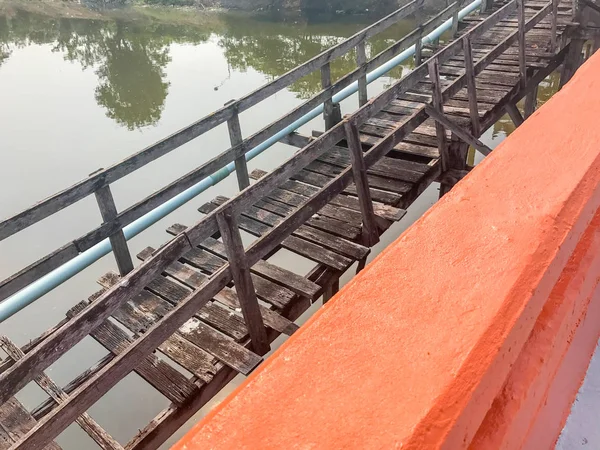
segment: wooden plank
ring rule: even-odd
[[[130,272],[134,267],[124,234],[121,228],[113,234],[111,234],[109,238],[112,249],[120,274],[124,275]],[[106,185],[96,191],[95,195],[102,218],[105,223],[114,220],[118,214],[109,185]]]
[[[191,318],[171,335],[180,336],[208,353],[238,372],[248,374],[260,363],[261,358],[243,346],[215,330],[196,318]],[[153,325],[172,311],[183,300],[178,296],[173,296],[173,291],[168,292],[170,296],[168,301],[148,291],[144,290],[131,300],[134,305],[146,313],[152,316]],[[110,277],[101,279],[103,284],[109,286],[119,278]],[[195,316],[196,311],[190,317]],[[149,331],[148,327],[145,332]]]
[[[229,137],[232,148],[242,144],[243,143],[243,139],[239,117],[239,115],[236,108],[233,113],[232,117],[227,121]],[[235,168],[239,189],[242,190],[250,185],[247,166],[245,155],[246,152],[235,159]],[[235,101],[231,101],[227,103],[232,103]]]
[[[207,276],[180,262],[174,261],[165,271],[166,274],[185,284],[193,289],[197,289],[207,280]],[[277,313],[264,306],[259,304],[259,306],[265,325],[281,333],[290,335],[298,329],[297,325]],[[214,297],[216,300],[234,309],[240,309],[239,301],[236,293],[233,289],[226,287]],[[148,259],[154,251],[152,247],[148,247],[138,254],[137,257],[142,260]],[[314,293],[317,295],[319,291]]]
[[[305,225],[312,228],[324,231],[332,235],[337,236],[354,241],[360,234],[360,228],[342,221],[318,213],[307,221]],[[263,210],[271,212],[280,216],[284,217],[291,213],[295,208],[289,204],[283,203],[269,197],[265,199],[257,202],[256,201],[255,206]]]
[[[480,127],[477,97],[477,90],[475,80],[473,65],[473,59],[471,51],[471,42],[468,36],[463,38],[463,45],[465,70],[469,100],[469,110],[471,121],[473,134],[476,136],[480,136]]]
[[[75,420],[79,426],[104,450],[123,450],[123,447],[114,439],[87,413],[84,413]],[[43,372],[36,376],[34,380],[58,405],[69,397],[61,388]],[[14,344],[7,336],[0,336],[0,345],[7,354],[15,361],[17,361],[25,356],[21,349]]]
[[[267,337],[265,327],[263,323],[255,290],[250,273],[250,267],[245,252],[239,229],[238,221],[231,211],[225,210],[217,214],[217,220],[219,224],[219,228],[227,254],[230,268],[246,325],[249,332],[253,350],[258,354],[262,356],[270,351],[270,346]]]
[[[240,342],[246,339],[248,331],[244,322],[242,319],[228,310],[219,306],[213,302],[209,302],[194,315],[199,319],[218,330]],[[175,304],[185,298],[190,294],[190,290],[164,277],[160,276],[149,282],[146,288],[150,291],[166,300]]]
[[[46,369],[61,356],[91,332],[96,327],[102,323],[119,307],[129,298],[141,290],[147,282],[159,273],[173,260],[177,258],[185,251],[189,249],[189,242],[186,236],[182,235],[171,242],[157,252],[153,259],[135,269],[125,277],[126,282],[118,284],[82,312],[73,318],[27,354],[20,360],[0,375],[0,403],[4,402],[32,380],[35,374]]]
[[[294,292],[287,288],[271,281],[261,276],[252,274],[253,281],[258,297],[279,309],[285,309],[295,297]],[[214,251],[209,252],[202,249],[207,247],[207,242],[211,242],[209,237],[203,241],[195,248],[183,255],[181,259],[192,266],[206,271],[209,275],[214,273],[226,263],[226,259],[220,259]],[[167,229],[167,232],[174,235],[186,230],[186,226],[179,224],[175,224]],[[212,268],[206,266],[204,263],[208,256],[219,262],[219,265]]]
[[[337,270],[344,270],[352,264],[351,260],[343,256],[317,245],[294,236],[289,236],[280,243],[282,247],[316,262],[324,264]],[[242,216],[239,220],[239,225],[241,229],[259,237],[269,234],[273,229],[268,226],[248,217]],[[210,213],[216,210],[219,206],[213,203],[207,203],[199,208],[199,212]]]
[[[369,247],[374,246],[379,240],[379,236],[369,189],[369,183],[367,177],[367,171],[364,163],[362,147],[360,140],[357,126],[353,123],[349,122],[345,122],[346,138],[350,152],[352,163],[351,165],[358,196],[362,218],[362,243]]]
[[[358,244],[303,225],[291,234],[306,240],[312,242],[337,253],[357,260],[361,259],[369,253],[369,248]],[[241,213],[246,217],[261,222],[269,226],[274,227],[281,223],[283,218],[275,214],[253,206]],[[217,197],[213,202],[218,205],[222,203],[228,199],[221,197]],[[285,283],[284,276],[286,271],[280,269],[283,273],[279,277],[281,282]],[[260,260],[253,268],[262,262]],[[293,276],[298,277],[298,275],[293,274]],[[300,277],[305,280],[305,277]],[[314,299],[314,296],[309,297]]]
[[[181,405],[197,391],[198,387],[192,383],[182,374],[165,362],[154,355],[150,354],[139,359],[133,370],[159,392],[171,401]],[[127,351],[131,344],[135,341],[127,335],[124,331],[109,320],[105,320],[89,334],[99,343],[112,353],[117,356]],[[67,313],[68,317],[79,317],[88,305],[88,301],[82,301],[76,305]],[[57,406],[59,407],[64,404],[64,402]]]
[[[14,443],[19,442],[21,438],[27,434],[35,425],[35,421],[23,405],[16,399],[16,398],[12,397],[0,406],[0,442],[1,448],[7,448],[15,449]],[[61,447],[50,440],[45,446],[45,450],[61,450]]]
[[[480,141],[471,135],[459,126],[448,119],[436,109],[428,105],[425,108],[428,114],[445,127],[449,129],[465,142],[472,146],[477,150],[486,156],[490,154],[492,150]]]

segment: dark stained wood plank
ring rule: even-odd
[[[17,442],[31,430],[35,426],[36,422],[26,409],[16,398],[12,397],[6,402],[0,406],[0,448],[4,449],[13,448],[13,444]],[[55,442],[50,442],[45,446],[45,450],[62,450]]]
[[[121,276],[128,273],[134,268],[133,261],[130,254],[124,234],[122,229],[118,229],[115,233],[110,235],[109,238],[114,256]],[[118,214],[111,190],[110,186],[106,185],[96,191],[95,195],[102,218],[105,223],[109,222],[115,219]]]
[[[0,375],[0,403],[5,401],[29,382],[35,374],[46,369],[61,356],[85,337],[97,326],[104,322],[109,316],[129,298],[139,292],[150,279],[162,272],[169,262],[177,258],[185,251],[190,248],[188,239],[183,235],[171,241],[157,252],[153,259],[133,270],[126,278],[127,282],[116,285],[99,299],[52,334],[29,352],[20,360]]]
[[[123,447],[114,439],[87,413],[84,413],[75,420],[81,428],[104,450],[123,450]],[[58,405],[69,397],[59,386],[43,372],[36,376],[35,381]],[[25,356],[21,349],[14,344],[7,336],[0,336],[0,345],[3,349],[15,362]]]
[[[243,138],[237,109],[235,109],[230,119],[228,119],[227,123],[231,146],[235,147],[243,143]],[[241,155],[235,159],[235,168],[239,189],[242,190],[249,186],[249,179],[247,165],[245,155]],[[233,101],[225,104],[233,103]]]
[[[194,289],[200,288],[202,284],[206,281],[208,277],[189,266],[183,264],[178,261],[174,261],[165,271],[165,273],[183,283]],[[276,331],[290,335],[297,330],[297,326],[276,312],[264,306],[259,305],[264,322],[268,326]],[[226,287],[213,298],[233,309],[240,309],[239,301],[236,293],[233,289]],[[148,247],[138,254],[137,257],[142,260],[148,259],[152,254],[155,249]]]
[[[170,400],[178,404],[182,404],[199,389],[182,374],[162,360],[153,355],[149,355],[140,359],[134,370],[139,375],[162,394]],[[93,338],[113,354],[118,355],[125,351],[133,341],[125,332],[109,320],[107,320],[94,329],[90,334]],[[80,314],[88,305],[87,301],[82,301],[73,307],[67,314],[69,318]]]
[[[289,236],[281,242],[281,247],[285,248],[307,258],[316,262],[324,264],[337,270],[344,270],[351,265],[352,261],[345,257],[322,247],[294,236]],[[248,217],[242,216],[239,221],[240,228],[256,236],[260,237],[268,233],[272,229],[268,226]],[[207,214],[217,209],[218,205],[211,203],[207,203],[199,208],[200,212]]]
[[[294,299],[294,292],[267,279],[260,276],[253,275],[253,282],[259,297],[279,309],[285,308]],[[196,256],[200,253],[211,253],[198,248],[195,248],[183,255],[181,259],[194,267],[198,267]],[[186,226],[179,224],[175,224],[167,229],[167,232],[174,235],[186,230]],[[206,239],[199,244],[200,248],[207,241]],[[212,271],[208,271],[209,274],[215,273]]]
[[[260,363],[261,358],[243,346],[215,330],[196,318],[191,318],[176,331],[187,340],[204,350],[238,372],[248,374]],[[156,322],[167,315],[174,309],[173,304],[177,303],[179,299],[173,298],[171,303],[147,291],[143,291],[132,300],[136,306],[146,313],[153,315]],[[110,278],[106,277],[102,280],[107,283],[115,279],[111,274]]]

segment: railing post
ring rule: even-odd
[[[465,65],[466,72],[465,73],[467,84],[469,106],[470,116],[472,124],[472,133],[475,137],[479,137],[480,131],[479,113],[478,110],[477,95],[475,77],[473,63],[472,50],[470,37],[468,35],[463,38],[463,45]]]
[[[270,348],[251,276],[250,269],[239,230],[237,217],[234,217],[231,211],[226,209],[217,215],[217,221],[225,248],[232,276],[244,319],[252,342],[253,350],[261,356],[267,354]]]
[[[323,114],[325,123],[326,130],[332,129],[335,125],[341,121],[341,112],[339,104],[334,105],[332,101],[332,95],[329,95],[324,104],[324,110]],[[325,90],[331,86],[331,74],[330,63],[325,63],[321,68],[321,79],[322,89]]]
[[[520,81],[521,87],[525,87],[527,81],[526,60],[526,46],[525,27],[525,23],[524,0],[516,0],[517,4],[518,22],[518,34],[519,56],[519,63]]]
[[[556,53],[557,47],[557,30],[558,10],[558,6],[559,0],[552,0],[552,4],[551,37],[551,51]]]
[[[243,138],[237,108],[233,111],[233,115],[227,122],[231,146],[233,148],[243,143]],[[240,191],[244,189],[250,185],[246,159],[244,153],[241,156],[235,159],[235,167],[238,184]],[[236,100],[231,100],[224,105],[228,105],[234,102]]]
[[[109,237],[112,249],[118,268],[120,275],[123,276],[132,271],[134,267],[124,234],[122,229],[120,229]],[[102,218],[105,223],[109,223],[116,218],[118,214],[109,185],[106,185],[94,192]]]
[[[455,38],[458,33],[458,29],[459,21],[458,16],[460,3],[457,1],[455,5],[453,14],[452,19],[452,37]]]
[[[419,27],[419,31],[418,38],[415,44],[414,62],[415,66],[416,67],[420,66],[422,61],[422,45],[423,29],[421,25]]]
[[[346,133],[346,138],[350,154],[353,174],[357,192],[362,218],[362,241],[364,245],[370,247],[379,242],[379,236],[372,201],[370,194],[367,173],[367,169],[363,157],[362,147],[357,126],[351,122],[345,122],[344,126]]]
[[[443,103],[440,78],[439,73],[439,64],[437,58],[432,60],[428,64],[429,75],[432,85],[432,104],[433,108],[443,114]],[[441,161],[442,172],[445,172],[448,168],[448,163],[449,157],[444,126],[437,121],[435,121],[436,132],[440,157]]]
[[[362,106],[367,103],[368,99],[366,73],[358,79],[358,86],[359,106],[363,107]],[[356,60],[358,68],[364,68],[367,61],[365,44],[364,40],[357,45],[356,50]]]

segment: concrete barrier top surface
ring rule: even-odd
[[[371,263],[320,310],[233,393],[190,431],[174,448],[178,449],[299,448],[463,448],[469,445],[528,336],[552,288],[600,204],[600,125],[600,52],[580,68],[573,80],[534,114],[450,192]]]

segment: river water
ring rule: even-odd
[[[2,164],[0,168],[0,218],[8,217],[103,167],[114,163],[168,135],[280,75],[368,25],[372,18],[339,18],[325,20],[302,17],[282,19],[166,9],[142,9],[101,12],[57,4],[45,5],[34,3],[10,4],[0,2],[0,111]],[[93,196],[0,243],[0,280],[102,223]],[[228,148],[227,128],[221,126],[111,186],[120,211]],[[110,255],[0,325],[0,331],[21,346],[63,318],[67,309],[98,290],[94,280],[116,266]],[[88,411],[120,443],[124,444],[168,403],[136,375],[132,373]],[[241,115],[242,131],[246,136],[274,120],[320,90],[320,77],[316,72]],[[175,222],[192,224],[201,218],[195,208],[216,195],[233,195],[236,191],[235,175],[207,191],[130,242],[132,255],[149,245],[157,247],[168,239],[163,229]],[[90,339],[86,339],[46,371],[61,386],[102,357],[106,351]],[[393,227],[372,253],[372,258],[437,200],[437,186],[432,186],[411,208],[407,217]],[[249,163],[249,168],[271,169],[294,153],[292,148],[279,143]],[[413,20],[406,20],[369,43],[368,54],[375,55],[414,27]],[[95,448],[95,444],[76,426],[72,426],[56,440],[65,449]],[[513,130],[512,123],[504,118],[484,135],[482,140],[493,148]],[[369,95],[375,95],[411,69],[411,61],[369,85]],[[304,275],[313,265],[282,251],[275,256],[277,263]],[[17,396],[30,409],[47,398],[40,388],[30,385]],[[333,78],[338,78],[356,67],[352,54],[332,64]],[[555,89],[556,78],[550,78],[539,90],[540,101],[545,101]],[[299,130],[305,134],[324,129],[322,119],[316,119]],[[357,108],[356,96],[341,103],[344,114]],[[202,411],[182,429],[179,435],[206,412]]]

